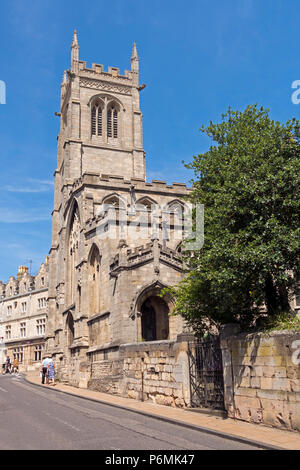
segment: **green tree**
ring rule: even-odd
[[[176,299],[175,313],[180,313],[199,335],[208,330],[213,325],[218,327],[229,322],[239,322],[243,329],[253,326],[261,316],[273,317],[279,314],[287,314],[290,310],[289,301],[295,290],[295,280],[299,273],[300,221],[300,166],[299,123],[295,118],[284,124],[270,120],[269,111],[256,105],[247,107],[244,112],[234,111],[230,108],[218,124],[211,123],[206,127],[202,126],[201,131],[212,139],[212,145],[207,152],[194,157],[193,161],[186,166],[195,172],[190,202],[204,204],[204,246],[198,253],[185,253],[189,270],[185,279],[169,291]]]

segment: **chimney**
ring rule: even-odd
[[[26,266],[19,266],[17,276],[18,281],[25,273],[28,273],[28,267]]]

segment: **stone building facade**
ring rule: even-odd
[[[48,286],[49,258],[47,257],[45,262],[41,266],[36,276],[33,276],[28,273],[28,267],[20,266],[18,272],[17,277],[11,276],[6,284],[0,281],[0,357],[1,365],[5,360],[7,354],[11,360],[18,358],[20,365],[20,371],[27,371],[36,369],[40,367],[42,357],[45,346],[45,336],[48,313]]]
[[[99,380],[100,370],[104,382],[111,364],[120,357],[120,349],[123,344],[155,341],[176,341],[184,326],[181,316],[170,316],[173,306],[171,298],[159,296],[163,287],[173,285],[182,279],[183,267],[180,252],[183,213],[186,209],[185,197],[189,191],[185,184],[175,183],[168,185],[162,181],[147,182],[145,171],[145,152],[143,148],[142,115],[140,108],[140,92],[146,86],[139,83],[139,61],[135,43],[132,50],[131,69],[121,76],[119,68],[109,67],[106,72],[102,65],[94,64],[89,68],[80,60],[77,36],[75,31],[71,51],[71,69],[64,73],[61,89],[60,125],[52,226],[52,243],[50,253],[49,298],[49,317],[47,331],[47,348],[55,356],[60,378],[78,386],[91,384],[93,370]]]

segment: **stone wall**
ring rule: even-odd
[[[189,390],[188,361],[187,356],[187,343],[170,341],[166,341],[142,343],[122,346],[122,353],[124,356],[124,395],[136,399],[152,400],[153,403],[181,407],[188,406],[190,401]]]
[[[87,388],[90,372],[91,366],[89,361],[83,360],[79,360],[75,357],[65,359],[61,355],[59,360],[57,357],[55,363],[57,374],[57,379],[61,382],[66,383],[72,386],[82,388]]]
[[[122,382],[123,378],[123,359],[110,360],[107,360],[92,362],[91,367],[91,377],[88,383],[88,388],[92,390],[99,391],[103,393],[106,393],[119,395],[123,395],[123,386]]]
[[[153,403],[180,407],[187,407],[190,403],[189,375],[187,351],[187,341],[168,341],[143,342],[121,345],[119,352],[119,358],[102,361],[93,362],[91,368],[91,377],[88,384],[88,388],[99,391],[114,394],[139,400],[152,401]]]
[[[287,331],[282,331],[269,334],[247,334],[229,335],[224,332],[221,342],[223,361],[225,392],[225,407],[230,417],[250,422],[259,423],[285,429],[300,431],[300,334]]]

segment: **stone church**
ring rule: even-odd
[[[133,45],[130,70],[121,75],[119,68],[109,67],[107,72],[103,66],[95,63],[89,68],[79,57],[78,38],[75,30],[71,50],[71,68],[64,73],[61,88],[60,125],[57,156],[49,276],[49,309],[47,329],[47,349],[54,355],[60,379],[77,386],[105,389],[100,385],[112,377],[121,377],[124,367],[124,353],[122,346],[132,344],[136,348],[157,343],[171,345],[184,330],[183,319],[172,315],[172,299],[161,295],[162,288],[178,283],[183,277],[183,266],[181,257],[182,221],[189,189],[182,183],[167,184],[163,181],[146,182],[145,153],[143,146],[142,113],[140,107],[140,93],[146,86],[139,81],[139,60],[136,45]]]

